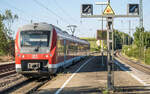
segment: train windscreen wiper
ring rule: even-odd
[[[41,39],[40,41],[36,48],[35,49],[36,52],[38,52],[40,47],[41,47],[42,41],[41,43]]]

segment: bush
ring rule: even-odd
[[[125,45],[124,47],[123,45],[122,53],[123,53],[129,57],[133,57],[137,59],[142,60],[144,63],[144,48],[142,47],[138,47],[134,45],[129,46]],[[150,65],[150,48],[148,48],[147,50],[146,48],[145,55],[145,63]]]
[[[146,60],[145,58],[145,63],[150,65],[150,48],[147,49],[145,54],[146,54],[145,56]]]

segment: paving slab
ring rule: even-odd
[[[41,94],[102,94],[103,90],[102,89],[106,88],[107,82],[107,71],[106,62],[104,64],[104,65],[102,64],[101,59],[103,57],[99,56],[94,56],[94,58],[87,63],[87,64],[82,67],[80,71],[78,71],[75,75],[75,71],[81,67],[85,62],[81,62],[75,65],[68,69],[68,73],[57,74],[59,75],[53,79],[46,84],[40,88],[38,90],[36,93]],[[118,86],[141,86],[141,84],[125,71],[117,70],[113,73],[115,74],[114,80],[115,78],[115,85]],[[105,60],[106,61],[106,57],[104,57]],[[72,75],[72,79],[71,77]]]

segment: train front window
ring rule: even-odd
[[[36,46],[43,47],[48,47],[49,46],[50,36],[50,31],[23,31],[20,33],[21,37],[20,36],[21,40],[20,39],[21,43],[21,47],[38,47]]]

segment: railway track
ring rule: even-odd
[[[7,93],[16,94],[30,94],[34,92],[35,91],[44,84],[48,82],[50,80],[46,78],[39,79],[35,78],[31,78],[27,79],[21,79],[23,80],[18,83],[8,88],[7,88],[0,92],[2,94],[7,94],[5,93],[9,94]]]
[[[0,65],[0,78],[2,78],[9,75],[14,74],[16,73],[15,68],[15,63],[11,63],[7,64],[4,64]]]
[[[38,79],[30,78],[30,79],[25,77],[21,75],[16,73],[15,68],[15,63],[2,63],[0,66],[0,94],[5,94],[10,93],[17,94],[15,93],[20,94],[20,93],[25,94],[23,93],[27,94],[35,90],[42,85],[48,81],[47,79]],[[27,89],[26,87],[31,87]]]
[[[11,76],[3,78],[3,79],[7,79],[5,80],[1,80],[0,85],[0,94],[9,94],[7,93],[16,94],[30,94],[40,87],[48,81],[51,80],[48,78],[39,78],[41,79],[37,78],[27,78],[23,76],[18,74],[14,74],[13,77]],[[53,76],[51,76],[51,78],[52,80]]]
[[[142,64],[140,62],[136,62],[132,60],[125,57],[126,56],[121,56],[123,55],[119,52],[117,52],[116,55],[117,57],[132,67],[145,73],[149,75],[150,75],[150,67]]]
[[[115,92],[117,92],[117,94],[150,94],[150,86],[125,86],[123,87],[115,87]],[[116,53],[116,57],[119,58],[119,59],[127,64],[132,67],[148,75],[150,75],[150,67],[142,64],[140,62],[136,62],[122,55],[120,51],[117,51]]]
[[[15,68],[15,63],[11,63],[9,64],[4,64],[0,65],[0,94],[6,94],[10,93],[15,94],[17,93],[18,94],[22,93],[20,94],[29,94],[34,91],[39,87],[46,83],[49,79],[41,79],[31,78],[27,78],[21,75],[16,73]]]
[[[27,78],[25,78],[22,76],[15,77],[14,75],[14,77],[10,77],[10,79],[7,79],[7,80],[0,83],[0,94],[4,94],[8,92],[18,86],[19,86],[27,80]]]

